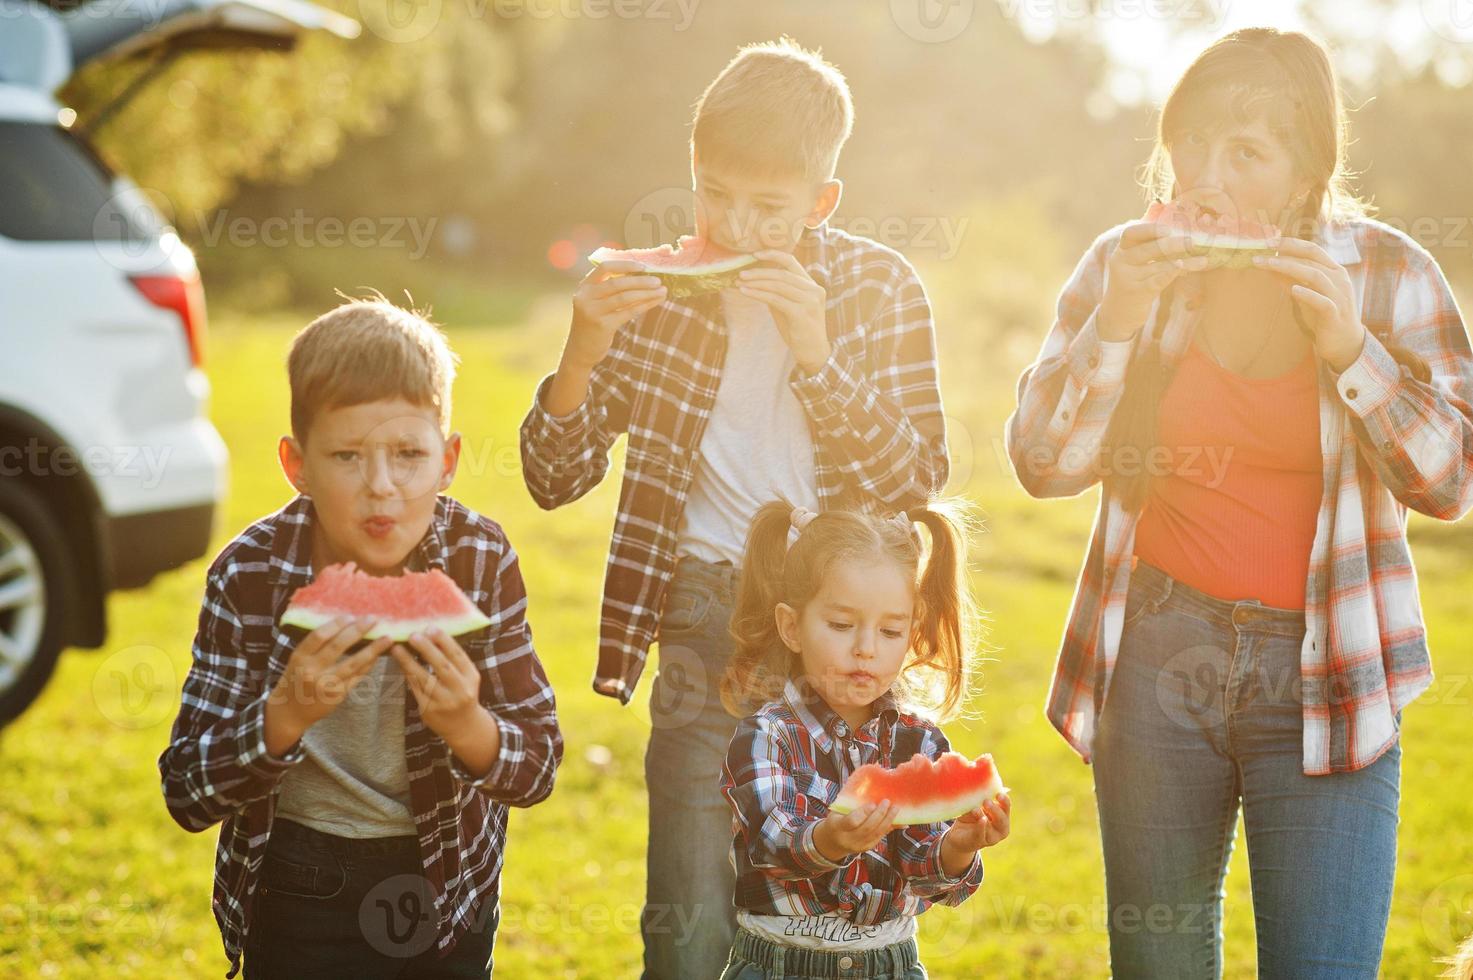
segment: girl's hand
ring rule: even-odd
[[[421,717],[430,729],[449,742],[467,726],[475,712],[482,709],[479,701],[480,673],[458,642],[438,628],[432,628],[424,634],[416,633],[407,641],[422,656],[423,665],[402,644],[395,644],[390,651],[404,672],[407,684],[415,697]]]
[[[846,814],[829,813],[818,823],[814,833],[814,844],[823,855],[831,861],[838,862],[853,854],[862,853],[876,847],[892,829],[900,807],[885,800],[877,804],[867,804]]]
[[[1164,224],[1142,221],[1126,226],[1118,245],[1108,259],[1104,292],[1096,317],[1097,329],[1101,339],[1109,341],[1127,340],[1140,330],[1157,298],[1175,279],[1187,273],[1204,271],[1208,266],[1207,256],[1188,256],[1190,237]]]
[[[958,855],[969,855],[980,849],[996,845],[1008,837],[1010,830],[1011,799],[1005,791],[994,799],[956,819],[943,838],[943,845]]]
[[[1353,285],[1346,269],[1337,263],[1316,243],[1287,237],[1281,240],[1277,256],[1257,256],[1254,260],[1255,267],[1281,275],[1291,281],[1291,296],[1311,335],[1317,354],[1338,373],[1344,371],[1360,355],[1367,331],[1360,319]]]

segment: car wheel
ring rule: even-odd
[[[14,719],[40,694],[51,674],[61,650],[66,601],[67,540],[59,522],[31,487],[13,481],[0,483],[0,726]]]

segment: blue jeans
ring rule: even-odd
[[[1247,837],[1260,978],[1376,978],[1388,921],[1395,865],[1399,794],[1400,743],[1361,771],[1309,777],[1302,773],[1300,651],[1305,629],[1302,611],[1272,608],[1253,600],[1232,602],[1205,595],[1141,561],[1132,573],[1119,656],[1094,740],[1093,767],[1104,854],[1111,961],[1115,977],[1220,977],[1223,885],[1241,801]]]
[[[328,834],[281,817],[273,821],[243,954],[243,980],[335,978],[437,978],[490,978],[499,907],[496,896],[483,900],[473,913],[473,924],[443,958],[436,955],[436,920],[429,883],[423,876],[416,836],[357,839]]]
[[[644,949],[644,980],[712,980],[722,972],[735,935],[735,873],[729,857],[734,832],[731,808],[719,790],[722,764],[738,720],[725,712],[719,697],[720,680],[734,647],[728,631],[737,574],[736,566],[682,558],[675,571],[660,624],[659,665],[651,693],[652,730],[645,758],[649,811],[646,902],[640,919]]]
[[[849,952],[832,952],[783,946],[740,928],[725,971],[720,974],[719,980],[820,980],[926,980],[927,974],[919,959],[916,941],[911,939],[873,950]]]

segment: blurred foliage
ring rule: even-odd
[[[988,334],[1021,329],[1034,336],[1064,274],[1095,234],[1143,209],[1135,178],[1153,137],[1154,110],[1110,101],[1111,61],[1089,17],[1064,17],[1044,31],[1005,15],[1019,4],[979,0],[967,28],[953,39],[929,43],[900,28],[887,3],[708,0],[428,0],[415,6],[416,31],[397,30],[374,0],[326,0],[368,27],[356,41],[309,37],[293,55],[189,56],[169,69],[97,137],[104,155],[162,198],[214,281],[246,302],[320,306],[333,287],[356,288],[366,276],[387,290],[460,291],[466,283],[576,276],[583,265],[559,274],[546,261],[549,245],[572,237],[584,253],[605,239],[627,240],[651,210],[689,217],[688,123],[693,102],[740,44],[787,34],[822,52],[847,74],[856,97],[856,129],[840,163],[846,191],[835,223],[900,248],[947,285],[947,299],[985,317]],[[1464,176],[1473,152],[1473,85],[1456,86],[1459,64],[1473,64],[1473,44],[1456,44],[1424,28],[1427,44],[1392,51],[1378,25],[1398,8],[1381,0],[1309,4],[1310,20],[1332,44],[1353,106],[1353,162],[1382,216],[1427,244],[1463,289],[1473,284],[1473,188]],[[422,254],[395,247],[325,250],[312,241],[267,248],[231,246],[212,231],[221,217],[258,222],[293,215],[321,221],[417,222],[433,231]],[[134,63],[87,70],[63,93],[82,123],[140,67]]]

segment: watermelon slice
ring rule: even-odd
[[[873,763],[861,766],[852,773],[829,808],[832,812],[847,813],[866,805],[887,799],[901,806],[894,822],[901,825],[923,824],[955,819],[995,797],[1005,790],[989,753],[972,760],[957,752],[945,752],[935,761],[917,752],[908,762],[890,770]]]
[[[620,250],[604,247],[599,248],[589,256],[589,261],[596,265],[611,261],[631,261],[643,266],[640,274],[656,275],[665,286],[668,298],[679,299],[736,285],[739,270],[757,263],[755,256],[730,250],[709,241],[691,236],[682,236],[674,246],[663,244],[656,248]]]
[[[1152,202],[1144,217],[1145,221],[1169,226],[1172,230],[1190,235],[1192,242],[1190,254],[1207,256],[1211,267],[1251,268],[1254,255],[1276,254],[1280,232],[1277,226],[1257,223],[1200,209],[1188,202],[1178,200],[1170,203]]]
[[[452,637],[488,626],[492,621],[479,610],[450,577],[437,569],[394,576],[373,576],[358,570],[354,562],[329,565],[320,571],[312,583],[296,590],[280,622],[312,631],[338,616],[372,616],[378,620],[362,639],[388,636],[403,642],[413,634],[436,626]]]

